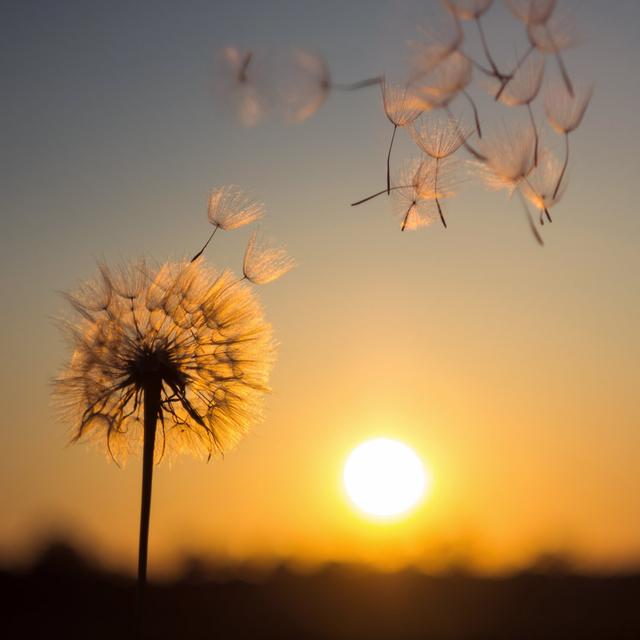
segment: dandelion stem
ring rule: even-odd
[[[486,162],[487,158],[486,156],[482,154],[470,145],[467,140],[460,128],[454,115],[449,106],[447,105],[445,108],[447,113],[450,118],[455,124],[458,134],[463,141],[462,144],[467,151],[478,160],[482,162]]]
[[[499,71],[490,53],[483,28],[479,16],[476,16],[475,20],[480,36],[482,47],[486,58],[489,63],[494,74],[498,79],[503,77]]]
[[[545,29],[552,47],[555,51],[555,57],[564,82],[569,93],[572,98],[574,97],[574,93],[573,86],[559,49],[556,45],[551,31],[547,23],[545,23]]]
[[[555,200],[566,172],[568,166],[569,158],[569,137],[568,133],[565,133],[565,158],[563,166],[552,196]]]
[[[459,49],[459,53],[465,57],[473,66],[486,76],[491,77],[495,77],[502,78],[502,76],[497,76],[493,70],[487,68],[483,65],[475,60],[475,59],[465,52]]]
[[[353,83],[331,83],[331,88],[336,90],[347,91],[352,91],[380,84],[382,80],[382,76],[377,76],[369,78]]]
[[[555,55],[560,71],[569,93],[572,98],[575,96],[573,86],[569,75],[565,65],[564,61],[560,52],[558,51]]]
[[[531,103],[527,102],[526,104],[530,120],[534,135],[534,167],[535,165],[537,168],[538,162],[539,136],[533,112],[531,107]]]
[[[392,136],[388,151],[387,158],[387,172],[386,176],[387,186],[387,196],[390,192],[390,160],[392,148],[394,140],[398,125],[394,123],[394,127]]]
[[[151,375],[144,385],[144,429],[142,483],[139,547],[137,597],[137,622],[139,635],[142,636],[143,627],[147,570],[148,542],[152,486],[155,440],[157,420],[160,413],[161,391],[162,387],[161,378]]]
[[[402,225],[401,227],[401,231],[405,230],[408,223],[409,215],[416,203],[413,201],[406,211],[404,216]]]
[[[376,193],[351,204],[351,206],[357,206],[377,197],[384,194],[388,193],[387,187],[386,188]],[[389,191],[404,188],[409,188],[411,185],[396,185],[398,186],[389,187]]]
[[[536,240],[540,246],[544,246],[544,242],[539,232],[536,227],[525,199],[520,190],[517,190],[518,195],[523,207],[530,229]]]
[[[435,200],[440,218],[442,223],[445,228],[447,228],[447,226],[443,213],[439,200],[438,195],[438,188],[437,183],[438,179],[439,157],[436,157],[435,161],[434,184],[434,188]]]
[[[482,132],[481,128],[479,115],[477,107],[474,100],[468,92],[464,89],[463,93],[466,98],[470,104],[473,111],[476,129],[479,138],[482,138]]]
[[[238,81],[241,83],[245,83],[248,81],[247,70],[251,61],[253,57],[253,51],[248,51],[243,58],[238,72]]]
[[[530,45],[526,52],[523,55],[517,62],[514,68],[509,75],[504,78],[500,88],[496,94],[495,98],[496,102],[500,97],[519,69],[529,56],[533,52],[535,48],[533,45]]]
[[[219,227],[220,226],[216,225],[213,231],[208,239],[200,251],[192,258],[190,262],[193,262],[201,256],[207,247],[210,243]]]

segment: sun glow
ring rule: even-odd
[[[386,438],[377,438],[358,445],[350,454],[344,467],[343,480],[346,493],[357,508],[369,515],[380,518],[391,518],[405,513],[418,504],[429,488],[430,480],[420,459],[414,451],[402,442]]]

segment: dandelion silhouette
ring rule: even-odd
[[[333,82],[329,67],[324,57],[316,53],[301,48],[297,48],[280,55],[274,55],[274,59],[278,60],[277,66],[279,73],[274,84],[277,88],[277,97],[274,101],[279,104],[285,119],[290,122],[298,123],[308,119],[322,106],[330,94],[332,90],[345,91],[352,91],[380,84],[382,79],[379,75],[349,84]]]
[[[540,245],[544,244],[542,239],[533,222],[530,212],[520,188],[522,184],[528,185],[528,191],[530,195],[536,194],[535,187],[527,180],[534,168],[535,137],[530,128],[524,127],[510,128],[504,127],[502,131],[483,141],[483,145],[487,160],[483,163],[478,163],[479,174],[486,185],[493,190],[505,190],[511,195],[517,193],[528,221],[531,230],[536,240]]]
[[[541,22],[527,24],[527,34],[532,47],[543,53],[554,55],[558,65],[565,86],[570,95],[574,96],[574,87],[562,56],[561,52],[575,45],[578,40],[573,19],[569,14],[555,10],[547,19]]]
[[[393,131],[387,154],[386,173],[387,194],[390,194],[390,161],[393,144],[398,127],[405,127],[413,122],[425,108],[425,103],[417,99],[415,94],[409,85],[398,85],[389,83],[384,77],[381,86],[384,112],[387,118],[393,125]]]
[[[545,109],[548,120],[553,129],[564,138],[565,148],[565,157],[562,169],[554,190],[553,197],[555,198],[559,190],[568,166],[569,158],[569,135],[578,128],[583,119],[591,99],[593,91],[593,86],[579,87],[579,91],[574,94],[570,94],[561,87],[557,87],[550,90],[545,97]]]
[[[541,149],[539,156],[539,162],[523,182],[520,187],[524,196],[539,212],[540,224],[544,224],[544,215],[551,222],[550,210],[561,200],[565,190],[566,182],[559,186],[563,173],[563,166],[549,149]]]
[[[93,441],[105,447],[109,455],[119,464],[130,454],[142,451],[143,464],[138,575],[139,624],[141,625],[146,577],[153,466],[168,455],[187,453],[207,460],[230,449],[259,418],[275,353],[271,327],[264,317],[260,303],[245,280],[255,283],[271,282],[291,268],[292,262],[281,249],[259,250],[253,242],[249,257],[245,256],[245,277],[239,278],[228,270],[218,271],[199,260],[150,266],[144,261],[111,267],[101,264],[98,276],[65,296],[77,316],[61,323],[73,349],[69,363],[54,381],[54,398],[64,418],[73,426],[72,442]],[[238,192],[231,187],[216,191],[221,197],[209,201],[216,228],[231,229],[255,219],[261,207],[220,209],[225,197]]]
[[[234,185],[226,185],[210,191],[208,202],[207,213],[209,221],[215,228],[201,249],[190,261],[194,262],[202,255],[210,243],[218,229],[227,231],[236,229],[260,218],[265,214],[263,205],[244,193],[240,188]]]
[[[506,106],[526,106],[535,141],[534,152],[534,165],[538,165],[539,134],[531,104],[538,95],[541,89],[544,72],[544,57],[540,55],[529,55],[527,59],[514,73],[508,85],[504,85],[504,89],[500,94],[500,99]]]
[[[413,139],[422,151],[435,160],[433,188],[435,201],[442,224],[447,227],[440,201],[442,195],[439,191],[439,170],[444,160],[451,157],[466,141],[470,133],[455,119],[449,117],[445,120],[439,119],[424,119],[410,128],[410,133]]]
[[[255,284],[266,284],[279,278],[289,271],[294,267],[294,261],[288,254],[284,248],[275,245],[260,235],[259,231],[255,231],[250,239],[245,252],[243,263],[243,278]]]
[[[244,126],[256,126],[265,116],[269,107],[269,101],[264,87],[258,82],[261,78],[261,73],[255,69],[256,65],[256,52],[249,50],[242,50],[237,47],[230,46],[221,50],[216,61],[215,77],[217,89],[221,98],[227,100],[230,107],[238,116]]]

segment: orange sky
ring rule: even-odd
[[[630,26],[638,15],[636,4],[620,2],[619,13],[603,15],[600,3],[587,1],[581,20],[598,37],[568,57],[572,69],[597,79],[597,94],[583,126],[576,134],[569,189],[541,249],[533,243],[515,203],[470,184],[450,204],[450,227],[400,234],[382,199],[355,211],[348,203],[381,187],[389,129],[374,92],[334,97],[316,117],[298,128],[271,124],[248,132],[215,115],[202,82],[215,42],[285,37],[276,15],[263,17],[263,31],[253,33],[239,18],[246,5],[211,16],[201,7],[178,22],[170,6],[148,33],[141,14],[121,31],[122,16],[111,16],[106,24],[87,9],[86,22],[64,24],[74,38],[47,50],[51,33],[19,12],[10,16],[16,34],[9,44],[21,66],[10,102],[9,185],[1,198],[8,231],[2,240],[3,412],[0,436],[0,554],[14,559],[52,530],[66,532],[112,564],[132,568],[137,546],[140,462],[132,459],[122,471],[91,448],[65,446],[64,427],[54,422],[47,383],[67,354],[50,318],[64,307],[55,293],[94,273],[96,256],[111,260],[142,254],[158,259],[191,254],[208,232],[202,206],[209,187],[233,181],[258,194],[268,205],[267,227],[299,261],[298,269],[260,293],[281,345],[265,419],[230,455],[206,464],[185,459],[156,469],[150,547],[151,570],[165,570],[185,553],[223,554],[239,560],[274,556],[309,563],[331,560],[364,560],[389,568],[411,562],[432,570],[462,559],[489,570],[518,566],[544,550],[565,552],[592,567],[623,566],[640,560],[638,360],[640,315],[637,200],[633,192],[638,165],[631,138],[638,125],[628,107],[640,97],[635,77],[639,51]],[[404,521],[371,524],[351,507],[340,484],[342,466],[350,450],[362,440],[382,434],[414,446],[433,472],[432,496]],[[339,29],[326,6],[291,13],[297,37],[330,54],[330,63],[346,78],[364,77],[386,52],[384,41],[364,59],[353,51],[372,42],[368,34],[409,27],[399,19],[385,23],[392,3],[380,3],[358,23],[356,8],[348,8]],[[217,235],[207,259],[237,268],[249,230]],[[61,90],[47,111],[42,111],[43,95],[56,81]],[[99,81],[92,71],[98,63],[106,65]],[[401,139],[397,159],[410,147]]]

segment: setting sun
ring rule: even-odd
[[[344,467],[343,480],[346,492],[353,503],[362,511],[369,515],[384,518],[396,516],[406,512],[417,505],[429,487],[428,477],[419,456],[409,447],[401,442],[386,438],[377,438],[365,442],[356,447],[349,456]]]

